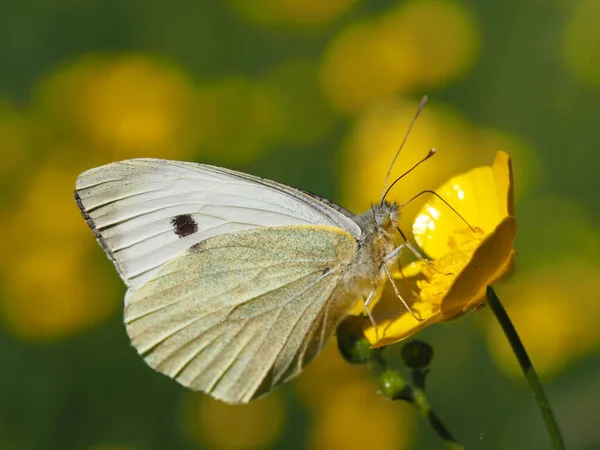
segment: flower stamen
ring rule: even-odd
[[[455,279],[455,275],[461,272],[468,264],[475,249],[479,246],[485,235],[481,228],[467,229],[456,230],[448,239],[448,246],[450,250],[441,258],[432,262],[424,267],[422,273],[425,279],[417,280],[417,286],[420,291],[420,301],[431,303],[438,309],[445,294],[449,289]]]

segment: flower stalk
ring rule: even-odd
[[[533,391],[536,402],[539,408],[552,443],[554,450],[564,450],[566,447],[559,427],[552,409],[539,378],[516,330],[506,311],[492,287],[490,285],[487,289],[487,302],[495,317],[502,329],[514,353],[531,390]]]
[[[424,381],[428,370],[421,368],[417,368],[411,369],[412,373],[413,384],[407,383],[400,372],[395,370],[385,368],[381,371],[381,366],[386,367],[387,363],[382,358],[378,358],[379,368],[379,379],[380,393],[392,400],[404,400],[414,405],[421,416],[428,422],[447,448],[451,450],[462,450],[464,448],[453,436],[436,413],[431,407],[424,389]],[[422,341],[413,341],[415,342],[422,343]]]

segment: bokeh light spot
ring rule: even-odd
[[[376,18],[356,24],[343,31],[333,40],[324,57],[322,72],[322,84],[326,96],[334,107],[343,112],[354,113],[377,101],[398,93],[405,93],[416,88],[438,87],[466,73],[475,62],[480,44],[480,35],[474,19],[469,11],[457,3],[446,0],[408,1],[396,10]]]
[[[327,401],[321,403],[319,411],[314,417],[314,423],[310,438],[310,449],[319,450],[339,449],[352,450],[362,450],[366,448],[374,448],[380,450],[395,450],[408,449],[412,438],[413,420],[409,405],[399,402],[391,402],[382,397],[374,395],[373,388],[365,379],[351,383],[344,384],[339,386],[327,397]]]
[[[277,440],[282,432],[285,421],[285,407],[279,392],[272,392],[267,396],[244,405],[230,405],[201,394],[191,394],[188,398],[184,410],[184,423],[189,434],[201,445],[205,445],[209,448],[221,450],[252,449],[265,447]]]
[[[340,355],[335,342],[330,342],[319,357],[306,368],[296,384],[299,400],[310,410],[312,422],[309,447],[316,450],[341,449],[358,449],[371,448],[395,450],[409,448],[414,428],[414,412],[409,405],[402,402],[393,402],[375,395],[374,386],[369,380],[366,368],[348,364]]]
[[[3,250],[12,257],[0,259],[0,274],[3,294],[0,298],[1,319],[8,330],[22,339],[49,341],[69,336],[94,325],[102,321],[117,309],[120,298],[110,295],[110,290],[103,282],[101,272],[91,269],[91,257],[98,249],[72,198],[73,185],[76,174],[58,167],[45,166],[31,178],[18,207],[7,216],[3,229]]]
[[[102,162],[135,157],[157,157],[180,158],[189,152],[195,145],[196,138],[193,123],[197,121],[195,106],[195,89],[185,75],[165,62],[139,55],[125,55],[120,57],[94,56],[83,58],[55,73],[41,83],[37,93],[38,108],[43,117],[59,135],[68,135],[78,140],[78,144],[90,154],[90,150],[97,149],[95,155],[103,155]]]

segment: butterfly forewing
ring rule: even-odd
[[[193,247],[161,268],[152,279],[138,289],[130,292],[125,314],[127,329],[134,345],[152,367],[191,388],[204,391],[229,403],[244,403],[266,392],[295,375],[317,354],[355,299],[340,297],[338,287],[347,266],[356,258],[357,244],[353,237],[339,228],[304,226],[284,226],[247,230],[213,237]]]
[[[255,228],[288,225],[322,225],[340,228],[357,239],[361,234],[360,227],[353,221],[350,213],[319,198],[272,181],[217,167],[183,162],[152,159],[133,159],[110,164],[84,172],[78,178],[76,184],[76,200],[86,220],[94,232],[99,242],[115,264],[122,278],[129,287],[138,288],[155,276],[163,266],[195,245],[211,237]]]

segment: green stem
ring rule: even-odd
[[[430,424],[436,433],[444,443],[447,448],[451,450],[462,450],[465,448],[456,441],[439,417],[431,408],[424,391],[420,389],[407,385],[400,398],[404,399],[412,403],[420,413]]]
[[[491,286],[487,287],[487,297],[488,303],[494,314],[512,348],[525,377],[534,395],[539,408],[552,443],[555,450],[565,450],[565,446],[563,438],[557,422],[540,380],[517,332],[505,309]]]
[[[399,371],[387,368],[387,364],[384,364],[383,368],[377,369],[378,374],[379,390],[382,395],[393,400],[404,400],[414,405],[422,417],[427,420],[446,447],[451,450],[462,450],[465,448],[455,440],[447,428],[431,407],[424,390],[407,383],[402,375]]]
[[[339,351],[343,358],[351,364],[369,364],[372,373],[378,381],[380,394],[392,400],[403,400],[412,403],[420,413],[429,423],[448,449],[453,450],[461,450],[465,448],[457,442],[430,406],[425,393],[425,378],[428,372],[427,368],[433,355],[431,347],[424,342],[413,341],[403,347],[403,358],[407,367],[412,368],[414,385],[408,384],[400,371],[390,368],[383,352],[384,347],[374,349],[362,335],[362,328],[351,319],[347,319],[339,325],[336,332]]]

